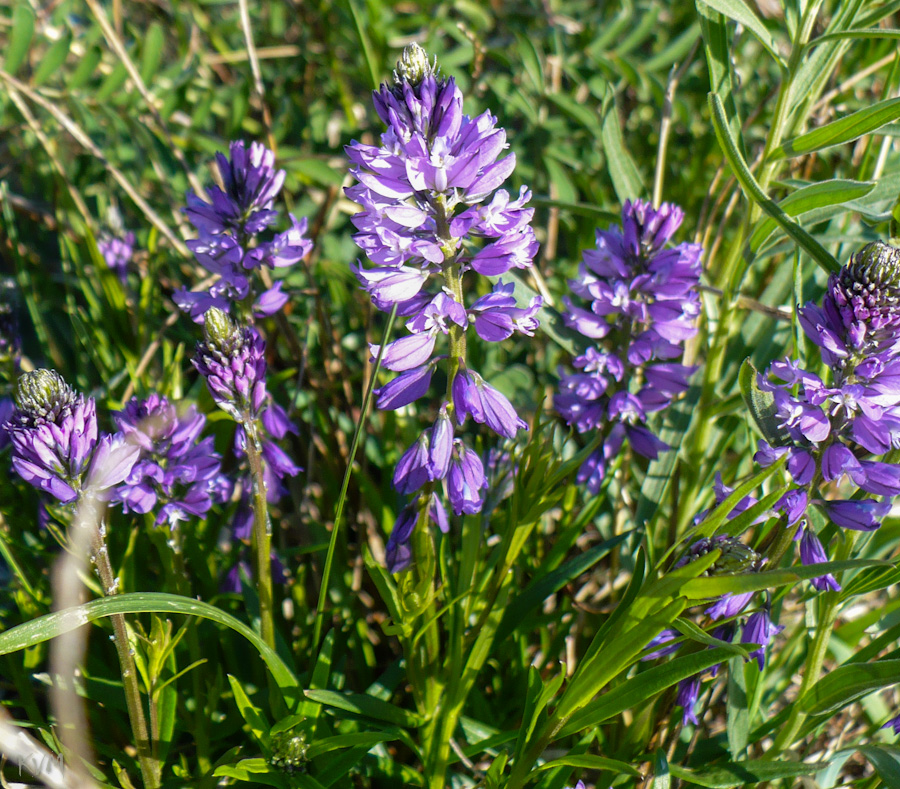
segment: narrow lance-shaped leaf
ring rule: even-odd
[[[840,264],[812,237],[796,223],[772,200],[768,197],[757,182],[743,158],[730,130],[721,99],[716,93],[709,93],[709,99],[714,129],[724,154],[746,195],[760,206],[762,210],[774,219],[795,242],[829,273],[837,273],[840,269]]]
[[[853,141],[882,127],[900,118],[900,97],[879,102],[785,142],[773,151],[773,159],[777,159],[798,156]]]

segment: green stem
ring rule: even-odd
[[[829,592],[820,593],[817,598],[819,608],[816,632],[807,657],[803,677],[787,723],[783,726],[771,748],[764,754],[767,760],[773,759],[793,744],[807,717],[800,707],[800,701],[819,680],[827,653],[828,647],[834,624],[837,618],[841,597],[841,592]],[[845,536],[845,540],[838,553],[838,560],[845,560],[850,556],[857,538],[857,533],[851,533]]]
[[[318,597],[312,645],[313,656],[317,653],[322,634],[328,592],[336,547],[342,524],[351,474],[356,453],[359,446],[373,391],[383,355],[385,343],[382,343],[365,394],[362,406],[351,444],[347,466],[343,478],[327,553]],[[395,321],[397,309],[396,304],[390,315],[384,336],[386,338],[390,336]]]
[[[242,422],[246,438],[246,451],[251,474],[252,486],[252,501],[254,515],[252,537],[252,549],[255,557],[257,589],[258,594],[262,637],[266,644],[274,649],[275,645],[273,604],[273,592],[271,568],[271,540],[272,532],[268,509],[261,445],[256,420],[248,413],[244,413]]]
[[[118,656],[128,712],[145,789],[158,789],[161,785],[161,770],[158,760],[153,756],[137,678],[137,673],[133,653],[130,646],[124,615],[119,614],[110,616],[114,631],[114,641]],[[111,596],[118,593],[118,581],[112,569],[104,536],[105,524],[101,524],[101,529],[96,532],[92,540],[92,560],[98,572],[104,596]]]

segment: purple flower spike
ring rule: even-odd
[[[621,424],[625,429],[617,431],[639,455],[652,459],[671,448],[646,427],[647,415],[665,409],[674,398],[686,391],[694,368],[671,361],[682,355],[682,343],[697,333],[696,322],[699,311],[700,246],[688,244],[665,248],[684,217],[682,210],[668,203],[655,210],[649,202],[626,202],[622,212],[622,227],[598,232],[596,248],[585,252],[578,278],[569,282],[573,294],[589,303],[587,309],[566,298],[565,323],[595,343],[573,362],[583,372],[570,375],[561,372],[560,390],[554,399],[554,407],[567,422],[581,432],[605,428],[611,432]],[[582,476],[589,481],[591,493],[599,489],[602,474],[583,472]],[[643,381],[643,386],[627,388],[630,381]],[[603,469],[598,461],[594,469]]]
[[[63,503],[75,502],[84,475],[98,439],[95,405],[93,399],[87,399],[70,387],[59,374],[52,370],[40,369],[22,375],[19,379],[15,395],[17,409],[6,425],[13,449],[12,464],[17,473],[25,480]]]
[[[251,327],[239,327],[226,313],[214,308],[205,313],[205,339],[198,344],[192,363],[206,379],[210,392],[219,406],[239,422],[258,418],[267,403],[265,344],[257,331]]]
[[[751,658],[755,657],[760,670],[764,669],[765,661],[765,649],[772,638],[785,628],[773,624],[768,611],[762,610],[751,614],[743,628],[741,639],[741,644],[759,644],[759,648],[750,653]]]
[[[804,528],[800,544],[800,553],[802,565],[807,565],[824,563],[828,561],[828,557],[821,542],[816,534],[809,528]],[[841,587],[831,573],[811,579],[811,583],[819,591],[840,591]]]

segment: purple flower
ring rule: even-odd
[[[98,241],[98,248],[109,268],[116,273],[123,282],[127,279],[127,269],[133,255],[135,242],[135,234],[129,231],[120,236],[107,235]]]
[[[396,573],[406,569],[412,562],[412,552],[410,544],[412,533],[418,521],[419,513],[417,501],[405,507],[399,514],[386,546],[386,560],[388,572]]]
[[[416,491],[430,481],[429,466],[429,436],[424,432],[420,437],[402,456],[395,469],[393,480],[394,487],[401,493],[410,494]]]
[[[493,275],[531,266],[538,246],[531,224],[533,209],[525,207],[531,193],[523,187],[516,201],[501,187],[515,166],[515,155],[503,156],[507,136],[488,111],[474,118],[463,113],[463,96],[452,78],[443,78],[418,45],[406,46],[391,83],[382,85],[374,95],[375,110],[387,127],[378,146],[354,142],[346,148],[357,183],[345,191],[362,209],[351,219],[357,231],[353,238],[371,265],[361,262],[352,271],[379,311],[397,310],[409,333],[383,346],[369,346],[373,362],[380,354],[384,368],[400,374],[376,391],[378,409],[393,410],[410,404],[427,394],[435,368],[441,363],[451,384],[435,423],[400,457],[393,483],[401,494],[427,490],[402,511],[389,541],[388,566],[395,572],[412,562],[408,537],[423,508],[422,495],[430,495],[430,515],[441,530],[448,527],[446,511],[433,492],[436,481],[445,480],[442,488],[456,515],[481,511],[485,477],[482,460],[453,434],[470,416],[505,438],[514,438],[518,430],[527,427],[507,398],[466,367],[467,331],[470,325],[484,341],[498,342],[516,333],[533,336],[542,299],[535,297],[527,307],[516,304],[514,283],[495,283],[491,291],[467,307],[465,295],[480,289],[469,282],[479,274]]]
[[[676,652],[681,648],[683,642],[671,643],[682,637],[681,633],[672,628],[665,628],[648,644],[648,648],[653,647],[652,651],[643,655],[640,660],[646,661],[663,657]]]
[[[166,398],[154,393],[144,400],[133,398],[115,418],[118,427],[127,442],[140,448],[141,456],[121,485],[117,487],[112,500],[122,502],[124,511],[147,513],[162,504],[156,523],[167,521],[172,525],[191,516],[204,517],[215,501],[224,502],[231,496],[231,484],[220,472],[221,458],[214,450],[212,438],[198,439],[207,419],[192,405],[179,415],[175,408]]]
[[[856,500],[826,501],[822,503],[827,514],[832,521],[839,526],[855,530],[872,531],[881,527],[880,519],[886,516],[892,507],[888,501],[879,501],[870,499]]]
[[[310,252],[313,243],[305,237],[308,221],[290,215],[291,228],[266,241],[258,235],[277,219],[278,212],[272,207],[284,181],[285,171],[274,169],[274,154],[259,143],[252,143],[248,151],[243,142],[231,142],[229,158],[217,153],[217,163],[225,190],[215,185],[208,187],[211,204],[188,192],[185,212],[199,232],[199,238],[186,242],[199,263],[218,279],[204,292],[197,293],[182,289],[174,293],[173,300],[197,322],[202,322],[206,312],[214,307],[226,312],[235,303],[243,314],[247,312],[246,301],[251,296],[256,317],[266,317],[280,310],[288,299],[280,281],[257,295],[251,280],[252,271],[265,266],[271,269],[294,265]]]
[[[676,701],[676,705],[683,707],[682,725],[687,725],[689,722],[695,725],[699,723],[695,710],[696,703],[699,695],[701,678],[698,673],[689,678],[679,682]]]
[[[429,387],[434,368],[432,364],[426,364],[403,373],[376,391],[376,407],[381,410],[395,410],[411,403],[425,395]]]
[[[74,391],[56,371],[39,369],[22,375],[19,379],[15,395],[17,409],[6,426],[13,449],[12,466],[23,479],[66,504],[77,499],[82,479],[98,439],[95,402]]]
[[[824,563],[828,561],[828,557],[821,542],[815,532],[808,528],[803,529],[800,545],[800,553],[802,565],[807,565]],[[811,583],[819,591],[840,591],[841,587],[831,573],[811,579]]]
[[[461,439],[455,439],[447,479],[447,487],[449,499],[454,512],[458,515],[467,514],[474,514],[481,511],[483,504],[483,499],[481,491],[487,487],[483,465],[481,460],[477,453],[465,446]]]
[[[206,379],[210,392],[219,406],[239,422],[258,418],[267,400],[266,378],[265,344],[257,331],[251,327],[239,327],[226,313],[214,308],[206,313],[204,327],[205,339],[198,344],[192,363]]]
[[[758,644],[759,648],[750,653],[750,658],[755,657],[760,670],[764,669],[765,661],[765,648],[773,637],[784,629],[783,626],[778,626],[773,624],[767,610],[761,610],[750,615],[742,630],[741,644]]]
[[[95,402],[74,391],[56,371],[41,369],[21,375],[15,392],[17,408],[7,425],[13,449],[12,466],[22,478],[65,504],[74,502],[82,492],[103,497],[107,490],[127,477],[138,457],[141,448],[126,442],[122,435],[98,437]]]
[[[454,379],[452,387],[452,395],[458,425],[463,425],[470,414],[476,423],[487,424],[496,434],[513,439],[518,429],[527,429],[527,425],[517,414],[508,399],[497,390],[489,385],[474,371],[464,369],[459,371]]]
[[[252,143],[248,152],[243,141],[235,141],[230,144],[230,158],[219,152],[216,156],[219,172],[224,188],[213,185],[207,188],[212,203],[207,203],[192,193],[188,192],[186,213],[189,219],[199,231],[215,235],[223,233],[255,234],[269,225],[278,214],[272,208],[275,198],[281,190],[285,176],[284,170],[274,170],[274,154],[259,143]]]

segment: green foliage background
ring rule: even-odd
[[[791,760],[760,762],[796,702],[791,694],[822,606],[797,576],[776,581],[775,605],[790,628],[764,675],[730,652],[732,678],[711,703],[708,737],[668,728],[675,684],[710,656],[697,652],[656,668],[636,662],[644,643],[625,625],[641,611],[661,628],[703,592],[655,587],[661,560],[711,502],[716,471],[729,483],[751,477],[755,442],[737,381],[745,357],[760,369],[779,356],[811,356],[791,307],[820,295],[828,272],[866,242],[893,234],[892,215],[900,189],[897,2],[592,2],[585,0],[486,3],[354,0],[250,3],[245,25],[238,2],[29,1],[0,2],[0,270],[14,278],[21,305],[25,360],[52,367],[109,410],[150,391],[199,402],[226,454],[234,432],[188,364],[198,330],[170,302],[173,290],[204,278],[183,243],[193,235],[181,211],[186,191],[210,181],[209,163],[233,139],[264,141],[287,172],[283,203],[298,216],[308,216],[316,249],[285,281],[293,295],[284,320],[267,321],[272,389],[300,424],[290,452],[306,468],[276,515],[276,544],[290,570],[278,652],[295,684],[307,690],[301,708],[315,738],[352,737],[316,751],[310,776],[292,775],[270,766],[281,732],[262,710],[270,699],[266,671],[238,630],[199,624],[151,596],[125,607],[150,634],[153,610],[202,633],[204,723],[191,680],[172,684],[168,785],[212,785],[210,775],[276,786],[421,786],[423,722],[405,686],[399,629],[424,626],[405,586],[397,590],[375,567],[400,503],[390,484],[394,462],[419,432],[421,419],[382,412],[370,417],[349,492],[346,525],[328,595],[328,636],[322,647],[312,635],[324,557],[370,366],[366,343],[381,341],[384,324],[356,286],[345,143],[377,140],[382,129],[368,99],[409,41],[420,42],[464,90],[467,112],[493,111],[519,160],[510,189],[532,188],[541,250],[530,287],[548,296],[544,335],[481,351],[474,361],[524,412],[539,413],[577,342],[554,313],[596,228],[615,223],[626,198],[661,197],[686,211],[679,239],[703,243],[704,318],[687,358],[703,366],[690,392],[656,425],[675,451],[648,466],[623,458],[606,496],[587,501],[574,483],[573,445],[543,417],[519,455],[518,513],[531,529],[499,598],[498,631],[466,700],[451,767],[453,786],[507,787],[506,757],[523,759],[560,699],[580,699],[580,720],[555,733],[544,770],[530,777],[543,789],[561,789],[582,773],[598,786],[747,785],[817,774],[818,786],[874,786],[900,776],[900,753],[879,729],[893,707],[874,691],[900,680],[891,652],[899,632],[893,568],[848,565],[828,660],[859,684],[820,687],[809,709],[835,716],[806,718],[796,744],[810,770]],[[159,530],[115,520],[110,537],[127,591],[179,590],[243,621],[255,603],[219,592],[219,581],[239,550],[222,537],[225,512],[197,527],[184,549],[190,577],[186,591]],[[34,493],[4,471],[0,479],[0,535],[7,564],[0,622],[5,629],[49,612],[55,543],[36,526]],[[127,785],[113,763],[136,775],[121,701],[112,650],[95,633],[84,672],[90,715],[104,785]],[[2,658],[10,711],[58,749],[46,709],[46,629]],[[125,286],[105,266],[95,244],[117,215],[137,237],[137,263]],[[588,644],[609,646],[629,631],[637,648],[614,666],[560,692],[574,656],[592,666]],[[477,559],[472,589],[441,589],[442,606],[471,594],[466,613],[479,622],[501,556],[486,549]],[[477,528],[509,540],[518,527],[506,505],[440,547],[447,566],[463,561]],[[854,553],[858,559],[892,560],[900,535],[894,518]],[[159,677],[171,678],[194,661],[184,642],[159,662]],[[207,726],[208,772],[196,766],[197,725]],[[888,656],[873,676],[854,664]],[[769,495],[779,485],[752,477]]]

